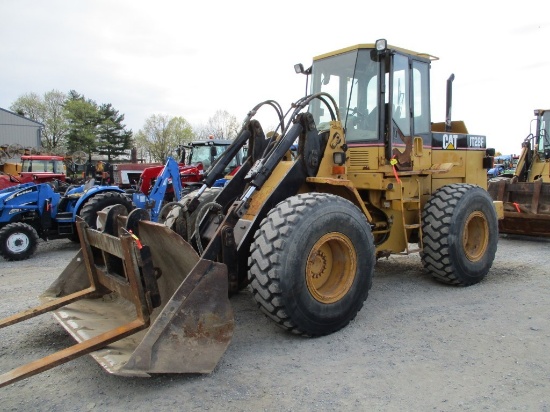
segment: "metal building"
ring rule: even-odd
[[[44,126],[40,123],[14,113],[0,107],[0,147],[7,146],[14,144],[18,144],[25,148],[39,148],[41,145],[41,133]]]

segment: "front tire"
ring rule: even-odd
[[[335,332],[346,326],[356,315],[362,307],[371,286],[375,260],[374,240],[369,225],[361,211],[349,201],[331,194],[312,193],[293,196],[277,205],[262,222],[254,237],[250,250],[249,265],[249,278],[254,297],[261,310],[281,327],[294,333],[309,336],[320,336]]]
[[[423,265],[434,278],[445,283],[456,285],[467,286],[478,283],[485,277],[492,265],[496,253],[498,238],[498,224],[496,213],[489,194],[481,187],[469,184],[452,184],[440,188],[425,205],[422,218],[423,246],[421,257]]]
[[[17,222],[15,223],[11,223],[0,229],[0,254],[7,260],[14,261],[18,261],[27,259],[35,253],[38,242],[38,235],[35,229],[26,223]]]

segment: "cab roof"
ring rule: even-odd
[[[195,140],[190,143],[191,146],[196,145],[217,145],[219,146],[224,145],[229,145],[233,142],[231,140],[219,139],[205,139],[201,140]]]
[[[22,155],[20,160],[59,160],[63,161],[64,157],[63,156],[49,155]]]
[[[375,43],[363,43],[343,48],[316,56],[312,59],[315,61],[352,51],[362,49],[375,49]],[[400,53],[406,54],[429,60],[439,60],[439,58],[426,53],[417,52],[410,50],[394,46],[388,44],[387,47],[388,50],[394,50]]]

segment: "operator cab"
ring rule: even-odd
[[[200,162],[203,166],[204,170],[208,169],[230,145],[232,141],[219,139],[208,139],[203,141],[193,141],[190,145],[185,147],[188,149],[188,156],[186,164],[196,165]],[[229,174],[235,168],[242,164],[243,159],[241,150],[231,161],[225,171],[225,174]]]
[[[537,145],[540,158],[546,160],[550,159],[550,110],[535,110],[535,115],[537,119]]]
[[[435,57],[387,45],[386,41],[382,39],[373,44],[361,44],[316,57],[311,68],[312,78],[311,93],[326,92],[333,97],[338,105],[340,118],[345,127],[347,146],[382,146],[386,148],[386,161],[395,156],[396,150],[403,152],[412,144],[412,136],[421,137],[424,145],[431,145],[431,133],[429,73],[430,63]],[[327,129],[331,118],[330,113],[319,99],[314,99],[309,109],[315,120],[319,130]]]
[[[65,169],[64,158],[59,156],[46,156],[34,155],[32,156],[22,156],[22,172],[47,173],[56,173],[58,174],[65,173]]]

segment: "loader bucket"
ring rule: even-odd
[[[57,320],[78,343],[67,349],[0,376],[0,387],[51,368],[88,352],[107,372],[127,376],[148,376],[155,373],[208,373],[212,371],[230,343],[234,327],[234,319],[228,296],[227,268],[223,264],[200,258],[192,247],[178,235],[163,225],[141,220],[138,225],[139,238],[120,229],[121,235],[117,237],[91,229],[83,222],[77,223],[82,247],[56,280],[40,297],[42,305],[0,322],[0,328],[51,310]]]
[[[493,200],[498,200],[503,201],[504,211],[504,219],[499,220],[499,233],[515,234],[542,237],[550,237],[550,183],[543,183],[542,179],[534,182],[514,182],[504,179],[499,181],[489,183],[488,190]]]

